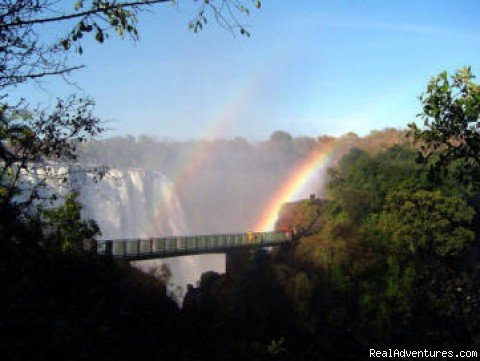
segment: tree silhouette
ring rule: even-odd
[[[147,10],[157,5],[167,2],[178,4],[173,0],[151,0],[123,1],[107,0],[77,1],[71,10],[64,11],[57,1],[47,0],[25,0],[15,1],[8,0],[0,2],[0,86],[3,91],[7,87],[25,82],[54,75],[64,76],[83,67],[82,65],[71,65],[67,63],[67,55],[71,50],[83,54],[82,39],[89,34],[99,43],[103,43],[112,32],[123,38],[127,36],[136,41],[139,36],[137,15],[141,11]],[[251,7],[261,8],[261,1],[216,0],[205,1],[200,2],[196,13],[188,26],[196,33],[206,25],[209,17],[213,17],[220,26],[234,33],[238,32],[249,37],[250,34],[242,22],[242,18],[249,15]],[[67,23],[71,29],[52,44],[46,43],[39,31],[39,27],[55,23]]]

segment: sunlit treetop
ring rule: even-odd
[[[475,77],[470,67],[459,69],[451,78],[445,71],[432,78],[427,87],[426,91],[420,98],[424,110],[419,116],[423,122],[423,127],[419,127],[414,123],[410,124],[411,133],[419,144],[422,151],[418,160],[429,163],[432,174],[447,173],[453,165],[461,165],[459,175],[464,182],[480,187],[479,179],[480,167],[480,86],[474,82]]]

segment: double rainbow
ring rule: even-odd
[[[181,189],[188,182],[195,178],[196,171],[204,165],[210,154],[214,153],[218,144],[215,140],[221,137],[231,126],[241,111],[247,108],[258,91],[266,81],[266,76],[263,74],[252,78],[241,86],[236,94],[218,114],[215,119],[206,130],[202,138],[211,140],[200,140],[193,145],[180,165],[174,172],[171,179],[175,189]],[[268,231],[273,229],[281,207],[285,203],[297,199],[306,186],[314,176],[324,174],[330,165],[343,154],[338,142],[334,142],[314,151],[297,167],[288,175],[286,179],[270,199],[254,227],[255,231]],[[152,216],[144,236],[151,236],[154,224],[167,215],[161,201]]]

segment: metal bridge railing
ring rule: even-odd
[[[247,232],[245,233],[206,235],[156,238],[144,239],[103,240],[97,242],[97,252],[102,255],[108,255],[116,258],[135,259],[145,258],[164,257],[184,254],[203,253],[211,251],[224,250],[239,247],[265,247],[283,244],[293,241],[293,234],[290,232]]]

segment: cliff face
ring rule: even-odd
[[[95,180],[92,175],[85,173],[74,174],[72,181],[72,188],[80,192],[79,200],[84,206],[83,213],[84,217],[92,218],[99,224],[102,234],[98,239],[109,239],[159,237],[186,234],[187,232],[183,211],[180,201],[174,190],[170,181],[161,172],[135,169],[120,170],[111,168],[102,179]]]
[[[274,229],[283,231],[293,227],[298,234],[303,235],[311,234],[319,231],[323,222],[322,215],[327,200],[312,198],[304,200],[301,200],[284,204],[280,210],[278,219]]]

